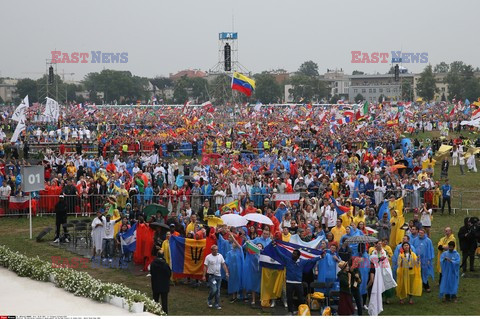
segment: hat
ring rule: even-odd
[[[282,201],[282,203],[281,201],[279,205],[286,205],[285,202]]]
[[[340,261],[338,264],[339,268],[342,270],[347,266],[347,262],[343,261]]]
[[[175,227],[175,224],[172,223],[168,226],[172,227]]]

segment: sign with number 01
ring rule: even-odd
[[[45,189],[44,178],[44,167],[40,165],[35,166],[25,166],[21,168],[22,184],[22,190],[25,192],[30,192],[43,190]]]

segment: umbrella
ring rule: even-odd
[[[378,241],[378,238],[367,236],[361,235],[363,236],[353,236],[346,239],[345,242],[349,244],[370,243],[374,243]]]
[[[147,219],[151,216],[157,214],[155,213],[159,212],[163,215],[161,216],[166,216],[168,215],[168,211],[167,207],[157,204],[151,204],[147,206],[146,206],[143,211],[145,215],[146,219]]]
[[[170,227],[164,223],[162,222],[154,222],[149,224],[150,228],[155,229],[153,230],[157,230],[159,228],[163,228],[167,230],[170,230]]]
[[[181,178],[184,180],[192,180],[195,178],[192,176],[182,176]]]
[[[246,225],[248,221],[242,216],[235,214],[226,214],[221,217],[221,218],[223,221],[227,226],[242,227]]]
[[[247,214],[244,216],[246,220],[256,222],[263,224],[269,225],[273,225],[273,222],[267,216],[257,213],[249,213],[251,214]]]

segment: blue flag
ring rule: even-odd
[[[136,248],[136,232],[137,224],[135,223],[129,230],[120,236],[121,240],[121,244],[122,250],[123,253],[130,252],[134,252]]]
[[[301,252],[300,257],[302,259],[311,259],[319,256],[323,254],[323,251],[306,247],[291,243],[278,240],[275,240],[278,249],[286,256],[291,258],[293,250],[297,249]],[[273,246],[271,242],[261,253],[259,258],[260,266],[272,269],[282,269],[286,266],[278,252]],[[311,265],[310,269],[304,268],[305,272],[308,272],[315,265]]]

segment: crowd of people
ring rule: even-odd
[[[333,283],[323,293],[336,289],[340,292],[338,313],[342,315],[361,314],[366,310],[375,315],[381,312],[382,297],[388,304],[395,293],[402,303],[414,303],[413,297],[431,291],[429,280],[433,279],[435,266],[440,276],[440,293],[445,301],[456,301],[460,263],[465,271],[468,257],[472,271],[478,236],[478,219],[468,219],[458,235],[460,247],[450,227],[445,227],[445,236],[435,245],[430,238],[433,214],[444,213],[446,204],[450,214],[453,189],[448,180],[450,157],[454,166],[459,164],[461,173],[476,174],[474,145],[479,147],[475,127],[465,127],[474,134],[456,139],[416,139],[417,132],[440,129],[459,129],[467,113],[447,114],[445,103],[434,105],[380,105],[360,106],[348,120],[344,115],[349,106],[340,105],[325,107],[295,106],[276,109],[271,106],[217,109],[211,108],[168,107],[155,109],[69,108],[64,111],[58,125],[30,122],[23,138],[13,145],[6,143],[0,147],[0,180],[3,211],[9,213],[8,196],[22,196],[20,165],[33,156],[30,151],[39,145],[46,147],[37,159],[45,166],[45,190],[31,196],[38,199],[37,210],[46,213],[96,215],[92,223],[93,256],[102,256],[108,263],[118,249],[124,263],[133,262],[143,265],[145,272],[151,264],[152,278],[161,289],[155,293],[167,309],[165,286],[156,282],[169,280],[170,276],[159,276],[155,269],[166,269],[171,262],[168,245],[169,237],[177,236],[198,240],[207,238],[204,277],[210,288],[207,306],[221,309],[219,298],[222,281],[226,282],[233,302],[242,299],[249,303],[275,306],[275,301],[261,297],[262,268],[258,266],[261,251],[279,241],[288,242],[292,236],[298,236],[303,243],[319,242],[314,246],[323,254],[310,260],[301,259],[298,249],[290,256],[281,255],[287,265],[283,300],[290,313],[296,312],[293,295],[301,305],[309,291],[304,289],[302,282]],[[250,222],[246,227],[231,227],[214,218],[229,214],[245,215],[257,212],[268,217],[273,225]],[[137,224],[137,248],[133,256],[121,251],[121,235]],[[377,243],[348,243],[349,238],[363,235],[377,237]],[[160,204],[168,212],[148,216],[143,212],[150,204]],[[60,227],[66,219],[57,217],[56,242],[62,239]],[[433,178],[437,160],[441,162],[441,181]],[[165,223],[170,231],[148,227],[155,222]],[[259,250],[254,254],[247,253],[251,244]],[[404,138],[404,131],[414,135],[412,139]],[[288,199],[288,194],[298,194],[298,198]],[[463,261],[459,258],[458,247],[463,253]],[[5,119],[4,130],[10,129]],[[379,286],[389,288],[379,292]]]

